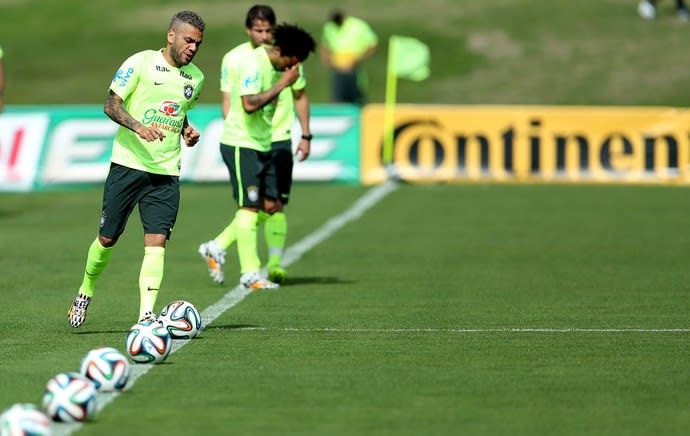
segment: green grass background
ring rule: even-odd
[[[573,332],[567,333],[455,332],[451,329],[554,328],[688,328],[688,284],[687,191],[683,187],[479,185],[402,186],[378,206],[313,249],[289,269],[292,284],[277,292],[256,292],[217,319],[204,333],[141,379],[78,434],[228,434],[305,435],[399,434],[611,435],[685,434],[690,423],[690,385],[687,332]],[[636,15],[636,1],[436,0],[420,3],[407,0],[333,1],[272,2],[279,19],[299,23],[317,36],[330,10],[337,5],[369,21],[381,36],[381,50],[368,64],[371,102],[384,101],[386,38],[393,34],[415,36],[430,44],[432,77],[422,83],[399,82],[401,102],[460,104],[686,105],[688,25],[675,20],[672,1],[660,2],[658,20],[646,23]],[[19,401],[38,403],[46,381],[58,372],[76,370],[84,353],[97,346],[123,347],[125,332],[136,318],[142,233],[135,214],[101,279],[84,328],[75,331],[66,324],[66,311],[80,281],[87,249],[96,234],[101,198],[100,186],[79,191],[0,195],[0,293],[4,330],[0,337],[0,408]],[[7,105],[102,103],[114,71],[132,52],[162,46],[169,18],[179,9],[194,8],[209,25],[196,61],[209,80],[201,103],[218,104],[218,68],[223,53],[244,40],[242,25],[249,3],[221,1],[174,2],[148,1],[0,0],[0,41],[5,51]],[[158,305],[179,298],[190,300],[202,311],[230,289],[212,284],[196,251],[198,243],[214,236],[235,211],[227,185],[183,185],[182,211],[166,255],[166,274]],[[363,187],[298,184],[289,211],[289,244],[297,241],[346,208],[368,189]],[[307,61],[311,102],[328,102],[328,73],[315,55]],[[237,282],[237,258],[231,251],[226,268],[228,284]]]
[[[452,329],[546,328],[641,329],[688,328],[688,254],[686,189],[670,187],[528,185],[402,185],[370,211],[311,250],[289,268],[291,284],[276,292],[256,292],[219,317],[197,338],[147,374],[80,430],[78,434],[293,434],[298,435],[402,434],[609,435],[685,434],[690,423],[687,332],[459,332]],[[142,253],[140,223],[135,215],[100,281],[85,325],[76,331],[67,325],[66,311],[81,278],[86,251],[97,230],[100,189],[77,192],[4,195],[0,204],[0,278],[4,331],[0,338],[0,405],[39,401],[45,382],[57,372],[77,369],[82,355],[95,346],[114,346],[122,350],[126,330],[135,321],[138,301],[137,280]],[[190,300],[201,310],[219,299],[238,279],[236,255],[231,251],[225,268],[229,285],[213,285],[195,247],[215,234],[232,214],[227,187],[216,185],[183,185],[182,212],[167,251],[166,274],[158,305],[179,298]],[[362,186],[298,185],[290,211],[290,244],[296,242],[348,207],[368,189]]]
[[[570,1],[566,0],[493,0],[488,3],[468,0],[432,0],[422,3],[411,0],[351,0],[345,3],[331,0],[271,1],[279,20],[299,23],[320,40],[321,28],[331,9],[337,6],[370,22],[380,37],[381,48],[367,66],[370,83],[369,101],[384,101],[387,38],[394,33],[423,39],[431,48],[431,77],[421,84],[400,80],[398,93],[399,101],[411,103],[480,104],[687,105],[690,99],[687,89],[687,50],[689,25],[676,21],[673,1],[660,1],[657,21],[648,22],[638,18],[635,0]],[[245,40],[243,26],[246,11],[253,3],[222,0],[199,0],[191,3],[159,0],[106,2],[102,0],[0,0],[0,44],[4,47],[7,72],[6,104],[102,103],[114,73],[124,59],[137,51],[162,47],[170,17],[180,9],[194,9],[208,22],[203,44],[195,60],[209,80],[200,102],[217,104],[221,99],[218,91],[220,61],[224,53]],[[310,97],[315,104],[328,102],[328,72],[315,55],[306,61]]]

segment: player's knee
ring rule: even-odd
[[[144,236],[144,245],[147,247],[165,247],[167,239],[167,234],[160,234],[146,233]]]
[[[285,205],[282,201],[278,200],[277,200],[275,204],[275,209],[273,213],[280,212],[284,212]]]
[[[273,214],[273,213],[277,212],[278,203],[276,200],[267,198],[265,199],[264,200],[264,211],[269,214]]]
[[[108,248],[114,246],[117,241],[117,239],[116,238],[112,238],[106,237],[102,235],[99,235],[98,238],[99,242],[103,247]]]

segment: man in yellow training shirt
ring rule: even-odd
[[[366,76],[361,67],[362,63],[376,52],[378,45],[378,37],[367,23],[361,19],[347,15],[339,10],[332,13],[330,21],[324,25],[320,52],[323,62],[332,69],[331,96],[333,103],[351,103],[359,105],[364,104],[365,98],[364,91],[366,87]]]

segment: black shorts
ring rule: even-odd
[[[342,103],[350,103],[358,105],[364,105],[364,96],[359,81],[359,76],[356,70],[349,72],[344,72],[334,71],[332,77],[332,88],[331,90],[333,102]]]
[[[105,183],[103,197],[103,203],[99,234],[105,237],[116,240],[124,231],[128,219],[135,206],[139,205],[139,213],[145,234],[162,234],[169,238],[177,217],[180,202],[179,177],[174,176],[154,174],[111,163],[110,170]]]
[[[263,197],[277,198],[275,166],[272,161],[270,152],[263,152],[248,148],[221,144],[220,149],[223,160],[229,172],[233,190],[233,195],[239,206],[263,209]]]
[[[271,156],[272,164],[275,168],[275,192],[277,192],[277,198],[284,204],[288,204],[291,189],[293,168],[294,164],[292,149],[292,140],[275,141],[272,145]]]

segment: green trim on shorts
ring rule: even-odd
[[[243,193],[244,193],[242,177],[240,163],[240,147],[235,147],[234,159],[235,161],[235,171],[238,184],[238,203],[241,207],[244,203]]]

